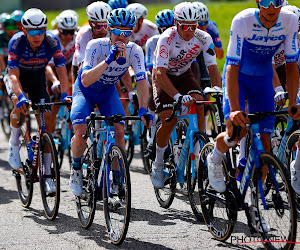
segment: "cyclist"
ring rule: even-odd
[[[106,3],[101,1],[96,1],[98,2],[94,2],[87,6],[86,10],[86,14],[89,20],[89,25],[84,25],[79,31],[76,37],[75,52],[73,57],[72,66],[72,83],[74,83],[77,77],[78,71],[80,68],[85,55],[86,46],[89,41],[96,38],[101,38],[107,36],[107,17],[108,13],[112,10],[110,6]]]
[[[128,5],[128,1],[126,0],[109,0],[108,3],[112,9],[122,8],[126,8]]]
[[[153,68],[153,92],[157,113],[158,111],[162,124],[157,133],[156,156],[155,165],[152,171],[152,184],[156,187],[161,189],[164,185],[164,176],[163,171],[164,165],[163,156],[172,130],[176,124],[176,119],[168,123],[164,120],[171,115],[174,100],[180,100],[184,106],[189,106],[194,99],[199,100],[203,100],[201,89],[190,68],[193,61],[202,51],[213,83],[221,87],[221,77],[217,66],[213,43],[211,36],[205,32],[197,29],[197,24],[200,18],[200,11],[191,2],[182,2],[174,7],[173,12],[175,23],[175,27],[170,28],[160,35],[158,40],[155,54],[156,58]],[[204,111],[203,106],[196,108],[198,119],[198,126],[200,131],[204,130]],[[200,148],[196,148],[194,153],[198,156]]]
[[[290,111],[291,107],[295,105],[299,79],[299,75],[297,67],[297,44],[296,37],[298,21],[295,15],[287,11],[281,9],[282,1],[266,0],[257,1],[258,9],[252,8],[244,10],[235,16],[232,22],[230,39],[228,47],[225,67],[226,81],[225,79],[226,86],[223,97],[223,108],[227,126],[226,132],[219,134],[213,152],[207,157],[208,165],[208,175],[210,184],[212,188],[219,192],[224,192],[226,188],[221,161],[223,155],[227,150],[235,145],[237,141],[231,142],[227,142],[232,133],[232,123],[242,127],[241,137],[246,134],[246,119],[243,115],[241,110],[245,110],[245,95],[247,96],[249,112],[270,111],[274,111],[274,99],[272,81],[273,75],[272,62],[272,58],[281,43],[284,43],[285,49],[285,56],[287,64],[287,82],[289,93],[289,113],[293,119],[299,120],[300,116],[300,110],[294,116]],[[270,138],[274,125],[274,117],[270,117],[263,120],[259,121],[262,143],[266,152],[270,152]]]
[[[11,13],[11,17],[15,19],[17,23],[16,26],[18,31],[21,31],[22,29],[22,25],[21,20],[24,14],[25,13],[21,10],[15,10]]]
[[[77,14],[72,10],[65,10],[59,14],[56,18],[57,22],[57,29],[52,31],[52,32],[58,39],[60,43],[62,53],[63,53],[67,70],[69,84],[71,81],[71,68],[73,55],[75,51],[75,39],[77,32],[76,32],[78,21]],[[60,83],[58,79],[55,71],[53,57],[46,67],[46,75],[48,90],[52,101],[60,101]],[[51,106],[51,125],[47,128],[49,132],[53,133],[55,129],[56,123],[56,116],[59,110],[60,106]],[[71,95],[70,86],[69,87],[68,95]]]
[[[145,47],[145,63],[148,76],[148,79],[151,86],[149,92],[150,92],[150,96],[148,104],[148,109],[152,116],[155,117],[155,106],[153,98],[152,83],[152,76],[153,62],[155,58],[154,53],[157,43],[158,40],[160,35],[155,35],[153,36],[147,40]],[[158,28],[159,34],[161,34],[167,29],[170,27],[174,26],[174,19],[172,10],[168,9],[164,9],[164,10],[158,12],[156,16],[155,17],[155,22]],[[151,137],[149,141],[150,144],[152,144],[156,130],[156,121],[154,118],[152,123],[151,130]]]
[[[70,101],[67,97],[67,74],[63,55],[60,49],[59,41],[49,32],[46,32],[48,20],[45,14],[40,9],[32,8],[26,11],[22,18],[23,32],[19,32],[12,37],[8,45],[9,51],[8,62],[9,82],[6,83],[7,92],[11,97],[14,104],[14,108],[11,114],[11,134],[9,142],[9,155],[8,159],[9,163],[13,169],[19,169],[21,165],[19,150],[19,135],[20,129],[17,123],[20,119],[20,113],[25,114],[28,109],[26,103],[29,99],[35,103],[39,103],[42,98],[48,103],[50,99],[46,90],[45,67],[53,56],[57,73],[61,82],[62,96],[63,101]],[[51,193],[56,191],[56,187],[51,178],[45,178],[45,188],[47,193]],[[45,175],[50,174],[51,154],[44,151],[45,167]],[[48,123],[50,113],[45,113],[46,127]],[[28,92],[28,98],[25,93]]]
[[[2,76],[1,78],[5,75],[5,70],[7,65],[8,51],[8,45],[9,41],[16,32],[16,20],[12,17],[10,15],[6,15],[2,20],[3,30],[0,30],[0,72]],[[2,98],[3,94],[3,90],[4,84],[2,80],[0,79],[0,101]],[[1,104],[0,107],[0,119],[2,119],[4,114],[3,113],[3,108]]]
[[[107,18],[110,37],[106,38],[93,39],[88,43],[82,68],[79,73],[74,86],[73,101],[71,112],[71,119],[74,129],[74,136],[71,142],[71,146],[73,157],[73,165],[70,178],[70,188],[74,195],[79,196],[82,194],[82,180],[81,159],[86,146],[85,140],[82,137],[86,131],[85,118],[90,114],[96,103],[102,116],[109,116],[116,114],[125,115],[124,110],[121,104],[115,85],[128,69],[131,65],[135,72],[137,80],[137,88],[139,95],[139,115],[142,119],[145,125],[147,119],[152,117],[148,115],[146,110],[148,97],[148,82],[147,84],[144,63],[144,57],[142,49],[134,43],[128,42],[136,23],[133,13],[123,8],[119,8],[110,12]],[[125,148],[124,133],[124,123],[120,124],[115,124],[115,136],[117,144]],[[119,50],[125,52],[125,57],[115,58]]]

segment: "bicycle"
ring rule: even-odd
[[[129,225],[131,209],[131,185],[129,169],[125,152],[121,147],[115,144],[115,135],[113,123],[117,123],[123,120],[139,120],[140,118],[136,116],[128,117],[124,117],[120,115],[116,115],[109,117],[100,116],[93,112],[86,118],[87,130],[83,138],[87,139],[87,148],[83,157],[83,194],[76,197],[77,210],[80,223],[83,228],[88,229],[92,224],[94,218],[97,201],[103,200],[103,204],[106,227],[111,242],[116,245],[120,245],[125,239]],[[101,128],[95,129],[95,122],[99,120],[106,121],[107,125]],[[115,189],[117,186],[117,192]]]
[[[222,164],[224,168],[226,187],[226,191],[221,194],[210,188],[207,170],[207,163],[206,159],[209,153],[213,150],[214,144],[209,143],[204,146],[200,154],[200,159],[198,173],[198,186],[200,203],[204,220],[214,238],[220,241],[226,241],[231,234],[237,219],[237,215],[238,211],[244,210],[246,214],[248,225],[251,232],[257,231],[261,238],[264,245],[267,249],[279,248],[288,249],[292,249],[295,245],[297,224],[296,215],[296,208],[288,173],[286,169],[276,156],[271,153],[264,152],[260,136],[257,120],[262,119],[268,116],[283,113],[283,111],[276,111],[272,112],[260,112],[253,114],[248,114],[250,121],[250,127],[252,142],[246,166],[243,172],[241,169],[241,174],[240,185],[238,186],[235,169],[231,165],[227,165],[225,157],[223,159]],[[246,194],[249,187],[250,189],[252,203],[250,207],[250,212],[248,205],[245,201]],[[264,219],[271,228],[270,232],[263,227]],[[237,134],[236,127],[230,140],[233,140]],[[282,220],[277,222],[276,217]],[[265,180],[263,185],[262,179]]]
[[[188,114],[178,115],[181,105],[181,97],[173,106],[173,110],[172,115],[165,121],[170,121],[174,118],[178,119],[177,125],[172,132],[168,146],[165,151],[164,158],[164,170],[163,172],[165,176],[164,184],[164,188],[160,189],[154,187],[156,197],[160,205],[164,208],[169,208],[174,200],[177,183],[179,183],[181,187],[181,191],[185,192],[189,197],[191,205],[194,201],[193,191],[196,183],[195,159],[194,148],[196,143],[200,142],[200,150],[209,140],[205,133],[198,130],[198,123],[195,105],[199,104],[203,105],[203,102],[197,102],[193,103]],[[155,160],[155,151],[156,139],[155,136],[151,151],[151,155],[149,155],[149,163],[152,170],[152,165]],[[175,146],[175,143],[181,143],[182,147]],[[176,152],[173,151],[175,147]],[[176,161],[174,158],[176,155]]]
[[[39,181],[44,211],[47,219],[52,220],[56,218],[58,212],[60,199],[60,175],[58,166],[57,153],[53,139],[51,134],[46,131],[45,125],[44,110],[54,105],[67,105],[64,103],[42,103],[42,99],[40,103],[36,103],[32,104],[32,108],[37,110],[29,111],[27,113],[27,117],[22,116],[18,124],[21,125],[20,140],[19,144],[20,148],[21,168],[18,170],[13,170],[13,174],[16,179],[17,189],[18,195],[23,207],[28,208],[31,203],[33,195],[33,184]],[[26,118],[31,114],[37,114],[38,124],[38,130],[35,136],[31,136],[30,120]],[[47,178],[51,178],[56,187],[56,191],[49,194],[45,192],[44,181]],[[44,153],[49,153],[51,162],[50,164],[50,170],[46,172],[45,165],[46,158]]]

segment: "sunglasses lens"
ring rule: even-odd
[[[184,31],[187,31],[189,28],[191,31],[195,31],[197,27],[197,24],[182,24],[178,22],[178,24],[182,27],[180,28]]]
[[[27,33],[31,36],[36,36],[34,35],[42,36],[45,32],[47,30],[43,29],[40,29],[36,30],[28,30]]]
[[[123,37],[127,37],[131,35],[132,33],[132,31],[130,30],[127,31],[123,30],[116,29],[112,29],[112,33],[117,36],[120,36],[122,34],[125,36]]]
[[[99,31],[103,30],[101,29],[107,30],[107,24],[103,24],[93,23],[92,24],[95,30]]]
[[[64,35],[69,35],[67,34],[74,35],[75,31],[76,30],[60,30],[60,32]]]
[[[282,0],[261,0],[260,3],[261,6],[265,8],[267,8],[270,6],[271,2],[275,8],[281,7],[282,5]]]

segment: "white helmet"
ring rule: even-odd
[[[77,28],[78,24],[78,16],[76,12],[71,10],[65,10],[56,17],[57,27],[61,29],[68,29],[72,30]]]
[[[48,23],[48,21],[46,16],[40,9],[34,8],[30,8],[32,9],[28,9],[24,14],[21,20],[21,22],[23,26],[25,29],[30,28],[46,28]]]
[[[112,10],[110,6],[106,3],[101,1],[96,1],[98,2],[94,2],[86,7],[86,14],[89,20],[91,21],[106,22],[108,13]]]
[[[147,8],[143,5],[139,3],[132,3],[134,4],[130,4],[125,8],[128,10],[132,12],[135,16],[137,20],[141,18],[145,19],[147,17],[148,13],[148,12]]]
[[[282,9],[288,10],[292,12],[297,15],[297,16],[299,20],[299,27],[300,25],[300,9],[298,7],[291,5],[286,5],[288,6],[284,6]]]
[[[173,10],[173,14],[174,18],[178,21],[199,21],[201,17],[200,11],[198,7],[196,7],[196,5],[190,2],[182,2],[174,7]]]
[[[206,22],[209,18],[209,12],[207,6],[201,2],[193,2],[194,5],[199,9],[200,13],[200,18],[199,22]]]
[[[289,4],[287,0],[283,0],[282,7],[290,5]]]

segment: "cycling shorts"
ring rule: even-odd
[[[102,116],[110,116],[118,114],[125,116],[125,113],[122,105],[115,85],[108,87],[106,91],[100,92],[96,92],[85,87],[81,84],[77,77],[77,79],[74,85],[73,100],[72,102],[71,115],[72,126],[79,124],[86,124],[85,120],[88,115],[94,110],[94,106],[97,105]],[[124,121],[119,123],[124,125]]]
[[[178,76],[167,74],[168,77],[171,82],[181,95],[192,94],[197,94],[202,95],[202,91],[201,90],[198,82],[196,81],[191,69],[188,69],[186,72]],[[153,93],[156,109],[158,113],[160,113],[165,110],[173,109],[173,105],[174,99],[168,95],[165,91],[160,88],[157,83],[153,83]]]
[[[245,98],[247,98],[248,105],[248,109],[249,113],[261,112],[274,111],[275,104],[274,101],[274,92],[272,82],[272,74],[267,75],[263,76],[252,76],[244,74],[239,72],[238,80],[239,88],[239,98],[240,110],[245,111]],[[260,129],[260,133],[267,134],[271,134],[273,130],[274,126],[275,116],[269,116],[262,120],[257,121]],[[225,86],[224,87],[225,93],[223,97],[223,109],[225,120],[229,119],[230,111],[230,107],[229,103],[227,90]]]

